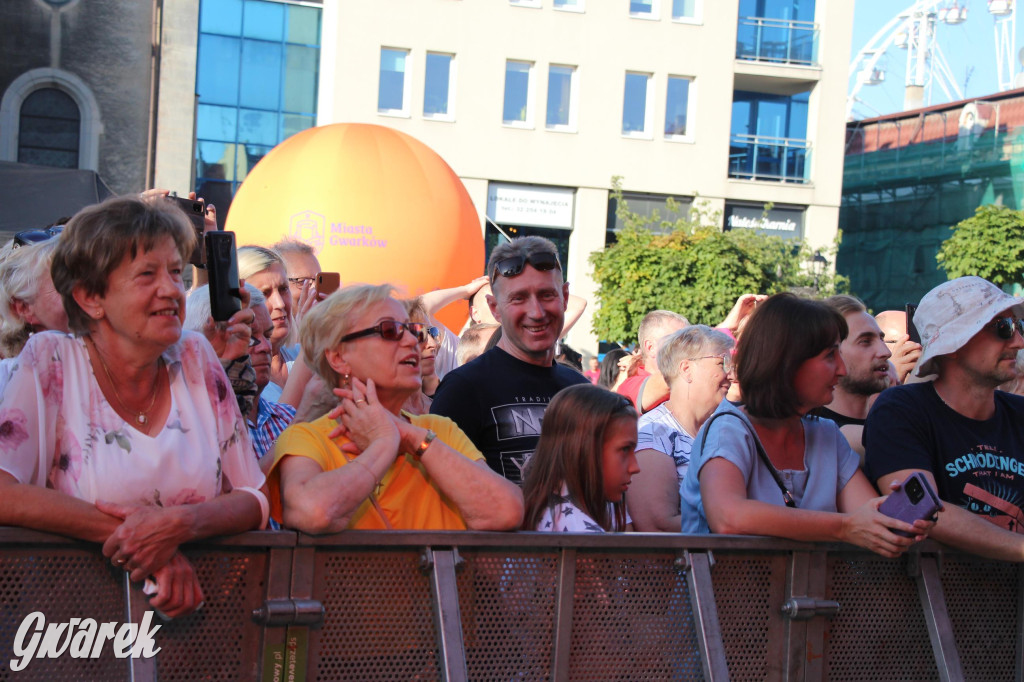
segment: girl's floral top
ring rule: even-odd
[[[165,425],[153,438],[119,417],[101,391],[90,364],[84,339],[57,332],[34,334],[16,360],[17,366],[0,399],[0,467],[21,482],[48,487],[90,502],[101,500],[128,505],[146,504],[164,506],[205,502],[223,491],[225,477],[232,487],[260,487],[265,482],[250,445],[248,432],[223,369],[211,346],[201,335],[188,331],[161,355],[167,368],[172,404]]]

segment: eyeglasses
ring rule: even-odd
[[[439,340],[441,334],[439,328],[435,326],[426,327],[425,331],[428,335],[436,341]]]
[[[539,252],[533,254],[517,255],[502,259],[497,262],[491,275],[492,284],[498,275],[505,277],[514,277],[521,274],[526,264],[529,264],[539,271],[547,271],[561,268],[556,254],[547,252]]]
[[[688,358],[688,360],[694,361],[702,359],[720,359],[723,361],[722,368],[727,374],[733,371],[734,364],[731,352],[728,351],[721,354],[708,356],[703,356],[692,358]]]
[[[301,289],[303,285],[309,282],[313,282],[314,277],[289,277],[287,279],[290,284],[295,287]]]
[[[378,334],[386,341],[399,341],[407,329],[419,343],[425,342],[426,332],[422,323],[406,322],[400,322],[393,320],[385,320],[373,327],[353,332],[342,337],[338,342],[345,342],[362,337]]]
[[[1014,330],[1024,338],[1024,320],[1019,319],[1011,316],[995,318],[991,324],[995,324],[995,331],[998,337],[1004,340],[1010,340],[1013,336]]]
[[[16,247],[25,246],[32,244],[46,241],[60,234],[65,227],[62,225],[49,227],[44,229],[30,230],[19,232],[14,235],[14,243]]]

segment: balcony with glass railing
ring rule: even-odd
[[[819,28],[814,22],[755,17],[739,17],[737,33],[737,47],[736,58],[742,60],[806,66],[817,66]]]
[[[809,183],[811,145],[808,140],[745,135],[731,135],[730,143],[729,178],[804,184]]]

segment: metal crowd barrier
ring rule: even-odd
[[[207,596],[204,608],[192,616],[163,623],[154,638],[161,651],[153,658],[116,658],[110,645],[96,658],[33,658],[20,673],[10,670],[18,628],[31,612],[42,611],[48,624],[91,618],[99,622],[141,622],[148,607],[143,592],[103,558],[97,546],[21,529],[0,528],[0,680],[497,680],[1024,680],[1021,570],[1017,565],[978,559],[925,542],[899,560],[887,560],[845,545],[806,544],[763,538],[715,536],[436,532],[351,532],[318,538],[289,532],[256,532],[186,547]]]

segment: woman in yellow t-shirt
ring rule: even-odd
[[[518,487],[492,471],[470,439],[449,419],[435,415],[408,415],[400,406],[420,388],[420,345],[426,335],[422,324],[409,322],[405,306],[393,297],[391,285],[354,285],[342,288],[311,309],[302,319],[301,336],[304,359],[341,399],[337,408],[315,421],[290,425],[277,440],[270,477],[272,514],[287,527],[311,533],[328,533],[351,529],[511,530],[521,525],[524,501]]]

